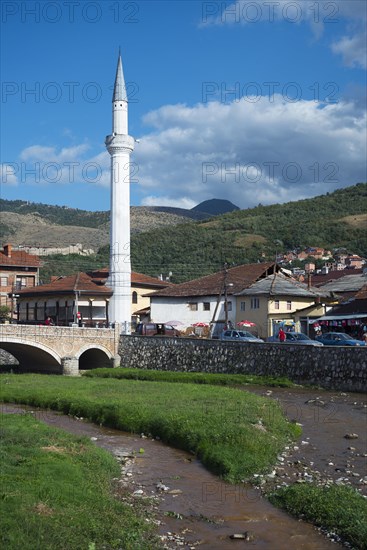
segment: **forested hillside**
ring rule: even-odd
[[[314,198],[280,205],[261,206],[251,209],[237,211],[189,226],[177,226],[170,229],[169,233],[163,230],[154,231],[154,235],[142,234],[133,237],[132,260],[137,269],[152,275],[160,271],[166,272],[173,271],[173,281],[182,281],[221,269],[225,261],[233,265],[250,262],[274,260],[276,253],[299,247],[318,246],[332,249],[344,248],[348,251],[367,257],[367,183],[357,185]]]
[[[333,249],[342,248],[365,257],[367,256],[367,183],[338,190],[332,193],[301,201],[265,206],[233,212],[204,221],[162,228],[134,235],[131,242],[132,266],[133,270],[156,276],[160,274],[167,276],[169,272],[173,273],[172,282],[179,282],[220,270],[225,262],[234,265],[250,262],[274,260],[276,253],[299,247],[316,246]],[[69,272],[76,270],[78,265],[84,269],[86,263],[99,267],[108,264],[108,247],[102,247],[98,256],[84,259],[73,258]],[[69,266],[63,256],[61,265],[53,259],[52,274],[59,274]]]
[[[27,214],[35,214],[47,221],[55,224],[88,227],[96,228],[109,222],[109,212],[105,211],[93,212],[72,208],[65,206],[56,206],[19,200],[12,201],[0,199],[0,206],[1,212],[11,212],[24,215]]]

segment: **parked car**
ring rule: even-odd
[[[313,340],[306,335],[302,333],[296,332],[286,332],[285,334],[286,338],[285,343],[297,344],[304,345],[322,346],[324,343],[314,340]],[[276,342],[280,343],[280,342],[277,336],[272,336],[267,339],[268,342]]]
[[[255,336],[251,333],[247,331],[239,330],[226,330],[221,333],[220,338],[222,340],[253,342],[261,343],[263,340]]]
[[[180,336],[179,331],[172,326],[167,324],[159,323],[139,323],[136,327],[134,335],[155,336],[165,336],[176,337]]]
[[[366,343],[362,341],[353,338],[347,334],[343,333],[333,332],[329,332],[316,337],[317,341],[325,345],[340,346],[366,346]]]

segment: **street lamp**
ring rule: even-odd
[[[230,288],[234,286],[233,283],[227,283],[227,281],[225,281],[224,292],[224,299],[225,321],[225,328],[226,330],[229,328],[228,309],[228,288]]]
[[[14,299],[20,298],[19,297],[20,295],[12,293],[11,296],[11,317],[10,321],[12,325],[14,322]]]

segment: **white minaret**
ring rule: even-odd
[[[106,285],[112,288],[113,292],[109,305],[109,321],[121,323],[121,333],[130,334],[131,314],[131,273],[130,250],[130,156],[134,148],[134,139],[128,135],[128,103],[120,53],[119,54],[112,103],[112,134],[106,137],[105,143],[108,151],[111,156],[111,186],[110,225],[110,258],[109,275]]]

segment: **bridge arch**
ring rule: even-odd
[[[76,357],[79,361],[79,370],[88,370],[97,368],[108,367],[112,367],[113,358],[113,354],[105,347],[101,345],[95,344],[87,344],[80,349],[76,355]]]
[[[22,339],[12,338],[2,342],[0,348],[8,352],[18,360],[19,364],[19,370],[30,372],[44,372],[58,374],[62,374],[61,358],[57,352],[48,346],[39,342],[35,343]]]

